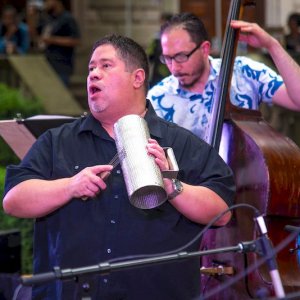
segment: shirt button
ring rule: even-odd
[[[111,224],[115,224],[117,222],[114,220],[110,220],[110,222]]]
[[[117,170],[116,171],[117,174],[121,174],[121,170],[119,169]]]
[[[109,247],[107,250],[107,253],[111,253],[111,249]]]
[[[119,197],[120,196],[116,195],[115,194],[114,199],[118,199]]]
[[[104,278],[103,281],[104,283],[108,283],[108,279],[106,278]]]

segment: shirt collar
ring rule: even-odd
[[[104,128],[102,127],[101,122],[100,122],[96,119],[94,117],[90,112],[86,117],[82,117],[82,120],[79,131],[79,134],[83,132],[91,131],[93,134],[102,138],[111,139]]]
[[[150,101],[147,98],[146,105],[147,111],[144,117],[148,125],[150,134],[151,136],[161,138],[162,136],[161,128],[160,125],[159,118],[156,114],[152,105]]]
[[[208,81],[214,80],[219,76],[221,65],[221,59],[219,58],[214,58],[210,56],[209,57],[210,69],[210,73],[208,79]]]
[[[94,118],[92,114],[88,114],[86,117],[82,117],[82,121],[80,126],[79,133],[85,132],[86,131],[90,131],[94,134],[102,138],[110,139],[109,135],[107,133],[98,120]],[[161,130],[160,126],[159,125],[158,118],[150,101],[148,100],[147,99],[146,104],[147,111],[144,118],[149,126],[149,131],[151,136],[158,137],[162,137]]]

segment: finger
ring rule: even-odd
[[[148,154],[152,155],[156,158],[164,159],[163,158],[165,157],[163,152],[156,148],[152,147],[148,147],[147,150],[148,150]]]
[[[85,187],[83,194],[84,196],[81,197],[82,200],[87,200],[89,198],[94,198],[100,193],[102,189],[98,186],[95,184],[90,183],[90,184]]]
[[[158,146],[158,142],[154,139],[150,138],[149,137],[148,142],[152,144],[157,144]]]
[[[253,33],[254,29],[251,25],[251,27],[249,26],[245,27],[240,28],[240,32],[243,34],[244,34],[248,35]]]
[[[95,198],[99,193],[100,192],[96,193],[86,193],[86,195],[81,197],[81,200],[85,201],[89,199]]]
[[[169,164],[165,154],[165,151],[158,145],[149,145],[148,150],[148,154],[153,156],[155,159],[155,161],[161,170],[168,170],[169,168]]]
[[[240,42],[244,42],[248,44],[249,44],[249,38],[250,38],[249,34],[240,34],[238,39],[239,39]]]
[[[162,159],[166,158],[165,157],[165,153],[163,149],[157,144],[148,144],[147,147],[146,147],[149,154],[154,156],[155,157]]]
[[[101,187],[100,184],[103,181],[100,179],[99,178],[98,176],[98,180],[100,180],[99,182],[89,182],[91,183],[87,184],[86,189],[92,193],[94,194],[98,192],[99,192],[100,189],[105,189]],[[104,184],[105,186],[106,188],[106,184]]]
[[[231,23],[230,23],[232,27],[238,27],[247,26],[251,25],[251,23],[241,20],[231,20]]]
[[[113,166],[111,165],[95,165],[97,166],[90,167],[91,172],[96,175],[106,171],[110,172],[113,168]]]
[[[149,140],[148,138],[148,144],[146,146],[147,149],[156,149],[162,153],[164,152],[164,151],[161,146],[160,146],[156,140],[150,138]]]
[[[155,161],[158,166],[159,167],[161,171],[169,170],[169,166],[167,161],[164,159],[155,158]]]
[[[106,180],[111,173],[112,172],[106,171],[103,172],[97,175],[99,176],[101,176],[99,177],[103,180]]]
[[[86,168],[74,177],[73,183],[74,189],[78,191],[74,194],[79,193],[80,197],[84,200],[88,197],[93,197],[102,190],[106,189],[106,184],[104,180],[108,175],[112,169],[113,167],[110,165],[101,165],[97,166],[91,167]],[[101,171],[106,170],[103,172]]]
[[[91,185],[88,185],[89,189],[90,187],[93,192],[94,190],[93,186],[95,186],[98,190],[99,188],[103,190],[106,189],[107,186],[105,182],[104,183],[104,179],[101,177],[101,173],[96,175],[91,176],[90,181]]]

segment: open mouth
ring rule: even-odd
[[[99,92],[101,92],[101,89],[95,86],[91,86],[89,89],[91,95],[93,95]]]

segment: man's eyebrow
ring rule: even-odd
[[[178,52],[173,55],[163,54],[164,57],[174,57],[178,55],[185,54],[184,51],[180,51],[182,52]]]
[[[111,62],[114,60],[110,58],[102,58],[97,60],[92,60],[88,63],[90,64],[94,64],[98,62]]]

